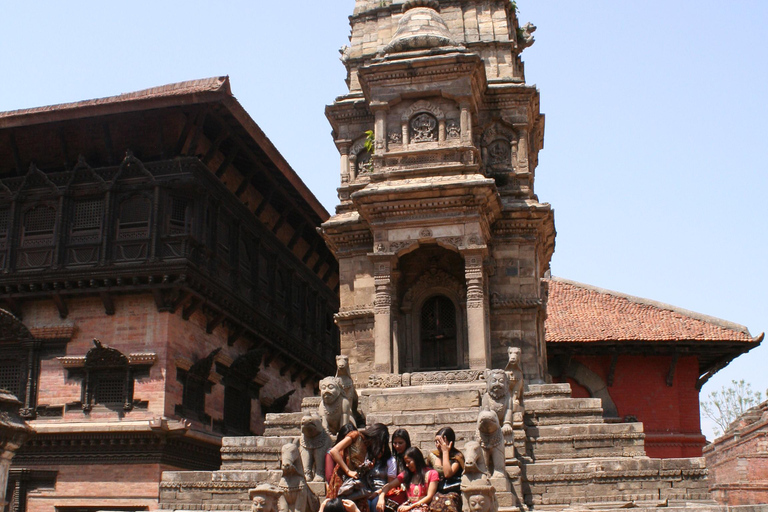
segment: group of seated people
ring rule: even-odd
[[[326,460],[326,477],[327,487],[326,498],[321,507],[321,512],[384,512],[385,508],[399,512],[428,512],[430,504],[437,492],[445,493],[460,492],[460,484],[464,466],[464,458],[461,452],[455,448],[455,433],[451,427],[441,428],[435,436],[435,450],[430,452],[426,460],[419,448],[412,446],[408,432],[403,429],[394,430],[390,439],[387,427],[379,422],[359,431],[351,424],[347,424],[339,431],[335,444],[328,453],[330,461]]]

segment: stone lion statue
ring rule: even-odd
[[[348,399],[342,392],[341,384],[338,377],[326,377],[320,381],[319,385],[321,398],[321,402],[318,408],[318,413],[321,418],[323,428],[332,436],[336,435],[341,427],[350,422],[355,423],[351,413],[351,407]]]
[[[509,379],[507,373],[503,370],[497,370],[486,370],[485,377],[487,390],[482,399],[482,409],[486,411],[492,411],[497,415],[498,421],[501,426],[503,435],[509,437],[513,436],[513,418],[514,408],[510,391]]]
[[[277,512],[277,503],[281,495],[280,489],[268,483],[263,483],[254,488],[249,490],[249,497],[252,501],[252,512]]]
[[[486,467],[492,479],[506,479],[505,458],[505,444],[497,413],[487,410],[483,410],[478,414],[476,437],[482,450],[484,456]]]
[[[325,469],[325,455],[332,445],[332,440],[324,428],[321,417],[317,415],[305,415],[301,421],[301,433],[299,450],[306,480],[311,481],[320,482],[324,481]]]
[[[307,484],[305,477],[298,447],[292,443],[286,443],[281,450],[281,464],[282,476],[279,482],[279,488],[282,493],[278,499],[278,512],[317,512],[319,508],[319,501]]]
[[[521,367],[521,358],[522,356],[521,349],[517,347],[508,347],[508,362],[505,368],[509,382],[509,388],[513,406],[513,412],[522,415],[524,411],[523,399],[524,385],[523,373]]]
[[[348,355],[336,355],[336,376],[340,381],[342,392],[349,401],[352,414],[356,419],[359,417],[358,406],[358,395],[352,378],[350,372]]]

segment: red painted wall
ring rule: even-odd
[[[666,381],[672,360],[671,356],[629,356],[619,356],[616,367],[613,384],[608,390],[620,417],[633,416],[643,423],[646,436],[645,447],[647,455],[655,458],[700,457],[706,440],[701,433],[699,410],[699,393],[695,386],[698,376],[698,361],[695,356],[681,357],[677,362],[672,386],[667,386]],[[610,365],[610,356],[578,356],[574,359],[589,368],[606,382]],[[571,379],[567,379],[572,387],[572,397],[590,397],[589,391]]]

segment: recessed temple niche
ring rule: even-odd
[[[468,368],[469,363],[466,310],[466,287],[463,272],[464,263],[460,254],[436,245],[424,245],[399,260],[400,277],[397,285],[399,306],[396,320],[398,345],[399,365],[404,371],[433,371]]]
[[[387,142],[390,150],[404,149],[409,146],[413,149],[423,143],[444,143],[448,141],[458,141],[461,137],[462,132],[460,107],[454,101],[443,98],[431,98],[401,103],[392,108],[387,116]]]
[[[354,142],[350,148],[349,153],[349,174],[352,181],[359,177],[369,175],[373,170],[372,153],[366,149],[365,145],[367,136],[363,135]]]

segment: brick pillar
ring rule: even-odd
[[[19,448],[31,434],[32,430],[19,415],[19,410],[22,404],[17,398],[4,390],[0,390],[0,509],[4,508],[6,504],[5,499],[11,460]]]

